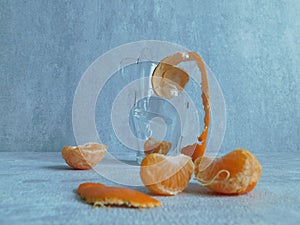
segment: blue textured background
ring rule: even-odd
[[[75,144],[72,127],[72,102],[76,87],[84,71],[96,58],[110,49],[124,43],[146,39],[164,40],[177,43],[200,53],[215,74],[222,88],[227,106],[227,128],[222,150],[227,151],[237,147],[248,148],[253,151],[299,151],[300,99],[300,44],[300,0],[282,1],[217,1],[166,1],[158,0],[130,1],[28,0],[0,0],[0,127],[0,151],[60,151],[63,145]]]

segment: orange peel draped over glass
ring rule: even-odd
[[[201,74],[202,102],[204,109],[204,128],[202,132],[198,138],[197,142],[191,145],[184,147],[181,151],[182,153],[192,157],[193,161],[200,157],[204,155],[206,147],[209,128],[210,120],[210,108],[208,78],[207,76],[205,64],[202,58],[195,52],[179,52],[165,58],[159,63],[153,72],[151,79],[153,90],[155,94],[161,97],[167,98],[171,98],[177,95],[182,91],[189,80],[189,75],[182,69],[175,66],[183,62],[193,61],[196,62]]]

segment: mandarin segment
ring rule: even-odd
[[[75,169],[87,170],[90,169],[100,162],[104,156],[106,152],[107,148],[105,145],[96,143],[87,143],[82,145],[76,146],[64,146],[62,150],[62,155],[67,164],[71,167]]]
[[[190,157],[185,155],[181,154],[177,156],[166,156],[158,153],[150,154],[143,159],[141,163],[140,172],[141,179],[144,184],[152,193],[160,195],[175,195],[183,191],[187,186],[191,178],[193,171],[194,165]]]
[[[150,137],[150,138],[145,141],[144,146],[144,151],[146,155],[153,153],[158,153],[166,155],[168,153],[172,146],[172,143],[165,141],[159,141],[155,139]]]
[[[167,98],[169,99],[177,95],[178,95],[178,93],[182,91],[189,80],[189,75],[182,69],[174,66],[170,64],[164,63],[162,60],[157,66],[153,72],[151,79],[151,83],[155,94],[161,97]]]
[[[262,169],[261,165],[257,158],[250,152],[244,149],[236,149],[220,158],[214,160],[207,157],[199,158],[195,161],[195,169],[194,171],[196,179],[205,186],[211,190],[218,193],[231,195],[238,194],[244,194],[253,190],[260,178],[261,177]]]
[[[94,183],[83,183],[78,188],[78,193],[82,199],[83,199],[88,203],[94,206],[124,206],[138,208],[149,208],[161,206],[161,202],[160,201],[145,194],[128,188],[106,186],[102,184]]]

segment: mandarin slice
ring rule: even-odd
[[[144,184],[152,193],[160,195],[175,195],[183,191],[187,186],[191,178],[193,171],[194,165],[190,157],[182,154],[175,156],[167,156],[160,154],[154,153],[148,155],[142,160],[140,169],[140,173],[141,179]]]
[[[146,155],[153,153],[158,153],[166,155],[169,151],[172,146],[172,143],[165,141],[159,141],[155,139],[150,137],[144,144],[144,151]]]
[[[162,62],[160,62],[155,69],[152,74],[151,81],[152,86],[155,93],[158,96],[170,99],[171,98],[178,95],[178,93],[182,91],[189,80],[189,75],[183,69],[173,66],[173,65]]]
[[[199,158],[195,161],[195,166],[194,173],[197,180],[209,189],[215,192],[222,194],[234,195],[237,194],[244,194],[253,190],[260,178],[261,177],[262,169],[261,165],[257,158],[249,151],[244,149],[236,149],[220,158],[214,160],[207,157]]]
[[[161,206],[161,202],[160,201],[145,194],[128,188],[118,187],[106,186],[102,184],[98,183],[84,183],[78,186],[78,193],[82,199],[83,199],[89,204],[93,204],[94,207],[99,206],[124,206],[138,208],[149,208]]]
[[[66,162],[69,166],[75,169],[87,170],[90,169],[100,162],[104,156],[106,152],[107,148],[105,145],[96,143],[87,143],[82,145],[76,146],[64,146],[62,150],[62,155]]]

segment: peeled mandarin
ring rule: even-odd
[[[148,155],[142,160],[140,169],[140,173],[141,179],[145,186],[153,193],[159,195],[175,195],[183,191],[187,186],[191,178],[193,171],[194,165],[190,157],[182,154],[175,156],[167,156],[157,153],[153,153]]]
[[[262,169],[261,165],[257,158],[249,151],[244,149],[236,149],[220,158],[216,159],[212,159],[207,157],[198,158],[195,162],[195,167],[194,172],[196,179],[206,187],[211,190],[217,193],[224,194],[232,195],[239,194],[244,194],[253,190],[260,178],[261,177]]]
[[[87,143],[82,145],[76,146],[64,146],[62,150],[62,155],[66,162],[69,166],[75,169],[87,170],[90,169],[100,162],[104,156],[106,152],[107,148],[105,145],[96,143]]]

